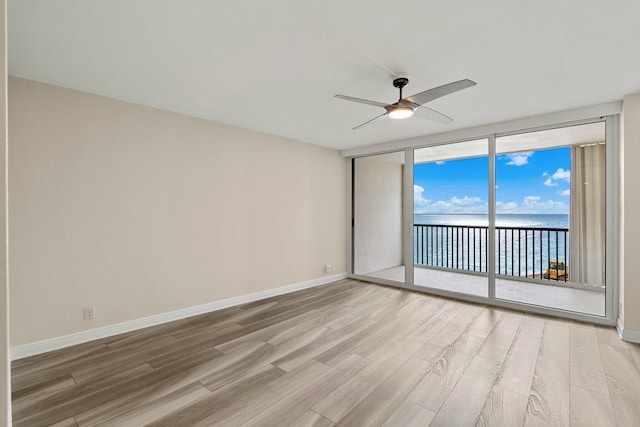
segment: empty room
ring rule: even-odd
[[[0,0],[2,15],[2,135],[2,296],[0,426],[67,426],[640,426],[640,272],[634,267],[640,256],[639,190],[640,128],[640,4],[626,1],[487,2],[254,0],[214,1]]]

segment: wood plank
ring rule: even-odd
[[[524,422],[525,418],[528,401],[528,396],[517,393],[510,390],[495,386],[492,390],[478,421],[477,425],[489,427],[496,426],[522,426]]]
[[[335,425],[334,423],[311,410],[309,410],[293,422],[287,426],[290,427],[331,427]]]
[[[271,384],[277,379],[287,373],[276,367],[270,366],[264,368],[259,372],[238,381],[199,399],[187,407],[175,411],[167,415],[147,424],[147,426],[194,426],[199,422],[221,411],[228,406],[239,401],[246,403],[251,402],[253,396],[265,390],[266,385]]]
[[[594,325],[594,327],[599,344],[606,344],[614,346],[619,346],[624,348],[633,344],[623,341],[620,337],[617,330],[615,326],[606,326]]]
[[[417,320],[421,320],[425,321],[431,318],[436,313],[446,304],[449,302],[445,299],[437,298],[432,297],[423,304],[421,305],[408,316],[411,319]]]
[[[281,399],[296,392],[305,385],[319,377],[326,375],[330,368],[313,360],[311,360],[298,368],[285,374],[271,382],[255,388],[252,393],[250,406],[241,399],[228,402],[223,409],[195,424],[201,426],[216,426],[231,427],[241,425],[257,415],[265,411]]]
[[[488,336],[495,325],[503,314],[504,310],[497,309],[492,307],[488,307],[482,311],[482,312],[474,321],[469,328],[468,332],[485,338]]]
[[[57,394],[70,387],[76,386],[76,383],[70,375],[65,376],[42,384],[38,384],[31,388],[24,389],[14,394],[12,402],[12,411],[16,414],[25,414],[34,411],[38,403]]]
[[[40,383],[35,384],[30,387],[24,388],[20,390],[12,392],[12,399],[14,403],[22,400],[36,398],[42,395],[58,391],[77,384],[71,375],[67,374],[57,378]]]
[[[544,327],[544,319],[533,317],[525,316],[515,337],[507,355],[500,374],[499,387],[518,393],[521,395],[528,396],[531,388]]]
[[[381,426],[396,410],[415,386],[426,374],[431,363],[421,359],[411,358],[401,366],[375,389],[362,400],[344,416],[340,419],[336,426]]]
[[[427,374],[406,399],[436,413],[463,375],[468,366],[476,355],[478,350],[483,343],[484,339],[475,335],[465,333],[454,342],[441,357],[441,358],[432,365]]]
[[[407,321],[403,319],[394,319],[388,323],[384,322],[376,322],[365,329],[334,346],[333,346],[322,353],[315,356],[314,359],[329,366],[333,366],[351,354],[359,354],[365,356],[358,351],[369,349],[374,345],[387,339],[392,339],[393,336],[401,331],[403,326],[407,326]],[[413,323],[411,331],[418,327]]]
[[[160,399],[169,394],[176,393],[181,389],[193,384],[213,370],[219,369],[221,356],[210,360],[203,359],[198,363],[183,369],[180,361],[170,368],[158,369],[148,374],[133,378],[104,391],[98,395],[84,396],[71,405],[78,413],[74,416],[80,425],[98,425],[118,415]],[[263,370],[257,369],[254,373],[258,376]],[[111,399],[103,399],[110,394],[112,395]],[[85,406],[91,406],[85,410]]]
[[[364,341],[353,352],[370,360],[376,360],[405,339],[405,337],[413,331],[424,322],[411,319],[406,319],[400,318],[398,323],[391,323],[392,327],[388,332],[373,335],[370,339]]]
[[[522,320],[522,315],[511,313],[504,313],[500,318],[484,342],[478,353],[480,356],[494,360],[498,362],[503,362],[511,346],[513,340]]]
[[[71,417],[51,425],[48,427],[76,427],[78,426],[74,418],[72,417]]]
[[[352,355],[325,373],[322,378],[304,385],[294,393],[290,394],[243,424],[242,427],[257,426],[264,427],[271,426],[278,427],[294,421],[305,414],[308,410],[367,366],[373,362],[356,355]],[[314,412],[318,417],[325,418]]]
[[[30,373],[34,368],[41,369],[50,368],[66,362],[76,361],[92,353],[109,350],[105,343],[96,341],[86,343],[80,344],[50,352],[32,356],[23,359],[12,361],[11,364],[12,377],[19,377],[25,372]]]
[[[369,318],[373,320],[388,320],[389,318],[406,317],[404,316],[399,316],[403,309],[412,310],[412,306],[411,304],[420,298],[419,294],[411,292],[404,293],[390,293],[385,299],[385,304],[378,306],[376,310],[369,311]]]
[[[430,426],[444,426],[448,427],[453,424],[462,426],[473,425],[476,423],[480,416],[498,375],[500,367],[500,363],[490,359],[484,358],[479,356],[475,356],[462,377],[455,386],[437,413]]]
[[[423,321],[432,316],[439,306],[444,304],[443,300],[433,298],[423,294],[414,293],[414,299],[408,304],[398,309],[395,314],[396,317],[407,318],[415,320],[421,320]]]
[[[466,332],[470,325],[474,322],[481,311],[480,307],[469,306],[462,309],[455,318],[454,318],[443,328],[434,335],[420,348],[415,357],[434,362],[438,361],[447,350],[451,346],[459,339],[462,334]]]
[[[442,330],[469,305],[451,301],[447,301],[438,311],[419,327],[406,337],[409,339],[424,344],[433,338],[436,334]]]
[[[363,400],[370,393],[374,390],[388,377],[403,364],[412,357],[420,346],[415,343],[406,343],[393,349],[378,360],[372,363],[357,374],[350,380],[338,388],[317,404],[312,407],[314,411],[335,422],[339,421],[342,417]]]
[[[612,405],[611,400],[608,394],[604,394],[571,385],[570,418],[570,422],[572,426],[586,426],[590,425],[597,426],[617,425]]]
[[[213,351],[217,352],[219,356],[223,356],[221,352],[214,348],[215,344],[218,341],[214,339],[208,339],[206,340],[196,340],[195,342],[185,343],[182,345],[176,345],[174,349],[156,353],[147,357],[143,358],[143,360],[155,369],[165,367],[184,359],[189,356],[195,353]]]
[[[261,328],[253,328],[250,330],[246,329],[244,334],[217,343],[215,348],[224,353],[234,352],[237,347],[242,347],[246,342],[255,341],[260,341],[267,342],[271,340],[279,334],[288,331],[293,325],[304,324],[315,319],[317,315],[317,311],[309,311],[281,322]]]
[[[525,419],[525,426],[534,425],[545,425],[570,426],[570,395],[569,372],[569,363],[555,359],[544,357],[539,355],[527,407],[527,411]]]
[[[105,422],[83,424],[83,426],[98,425],[102,427],[141,426],[156,420],[173,412],[189,405],[199,399],[208,395],[210,391],[198,383],[192,383],[180,389],[176,390],[148,403],[137,406],[133,409],[115,417]]]
[[[610,396],[617,423],[621,426],[637,426],[640,419],[640,372],[635,365],[632,354],[628,349],[601,344],[600,349],[601,354]]]
[[[540,346],[540,356],[566,362],[569,362],[570,352],[570,334],[569,330],[570,326],[570,322],[554,319],[545,319],[545,325]]]
[[[274,346],[264,343],[258,347],[252,352],[240,358],[235,358],[234,361],[228,364],[222,369],[217,368],[212,370],[209,374],[197,380],[211,391],[214,391],[247,375],[250,375],[261,370],[268,365],[270,360],[274,352]]]
[[[584,325],[572,324],[570,327],[570,381],[571,385],[608,395],[609,393],[601,360],[599,346],[595,330],[591,327]]]
[[[273,364],[287,371],[290,371],[323,353],[339,345],[343,342],[358,334],[372,325],[372,321],[368,319],[361,319],[346,327],[332,332],[324,336],[312,343],[274,361]]]
[[[213,371],[217,369],[223,369],[228,365],[254,351],[256,347],[248,347],[245,351],[213,358],[201,360],[199,364],[190,363],[191,367],[185,367],[184,360],[179,361],[162,369],[154,370],[146,365],[151,371],[138,374],[123,372],[96,383],[92,382],[81,384],[42,402],[37,403],[40,409],[37,414],[22,414],[14,418],[27,425],[53,419],[62,419],[74,414],[78,423],[89,422],[93,419],[107,419],[126,411],[137,405],[141,405],[158,397],[194,382]],[[111,411],[118,411],[114,415]]]
[[[331,333],[331,331],[321,326],[294,337],[277,345],[265,344],[261,349],[261,351],[239,360],[235,363],[227,366],[224,370],[219,370],[207,376],[200,379],[201,383],[211,390],[214,390],[239,378],[249,373],[262,365],[270,364],[279,359],[309,345],[316,342]]]
[[[100,346],[89,353],[75,358],[70,358],[57,365],[50,365],[45,361],[42,369],[34,369],[36,365],[32,365],[30,369],[26,369],[22,370],[18,373],[12,374],[12,391],[19,391],[25,388],[31,387],[35,384],[41,383],[71,374],[71,369],[81,363],[92,363],[105,357],[109,357],[110,351],[108,347],[104,346]]]
[[[14,425],[18,425],[24,419],[29,417],[33,420],[32,424],[36,424],[36,420],[40,419],[44,422],[47,421],[51,423],[66,419],[74,415],[78,412],[71,403],[86,396],[99,393],[103,390],[107,390],[115,385],[125,381],[130,378],[149,373],[154,370],[148,365],[143,365],[135,369],[114,373],[108,377],[90,383],[82,384],[66,388],[61,391],[32,399],[28,404],[21,404],[18,401],[12,408]],[[111,397],[105,397],[104,400],[109,400]],[[26,421],[24,425],[30,425]]]
[[[383,427],[396,427],[400,426],[405,427],[423,427],[428,425],[433,419],[436,414],[420,406],[406,400],[405,399],[396,410],[386,421],[383,425]]]

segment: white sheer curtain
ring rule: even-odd
[[[604,143],[595,143],[571,148],[570,252],[569,281],[594,286],[603,286],[605,282],[605,149]]]

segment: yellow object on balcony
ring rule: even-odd
[[[545,279],[562,280],[567,281],[569,274],[569,270],[567,266],[566,267],[563,261],[552,260],[549,262],[549,266],[543,276]]]

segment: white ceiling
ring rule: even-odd
[[[183,0],[8,0],[9,73],[13,75],[225,123],[337,149],[346,149],[619,100],[626,94],[640,92],[640,2],[625,0],[516,1],[512,0],[456,1],[403,0],[394,2],[378,0],[237,0],[229,1]],[[466,77],[477,82],[476,86],[434,101],[427,105],[454,118],[454,123],[444,125],[415,117],[397,122],[387,118],[354,132],[351,128],[383,112],[380,108],[334,99],[336,93],[385,102],[397,100],[397,90],[390,84],[394,74],[411,78],[405,96]]]

